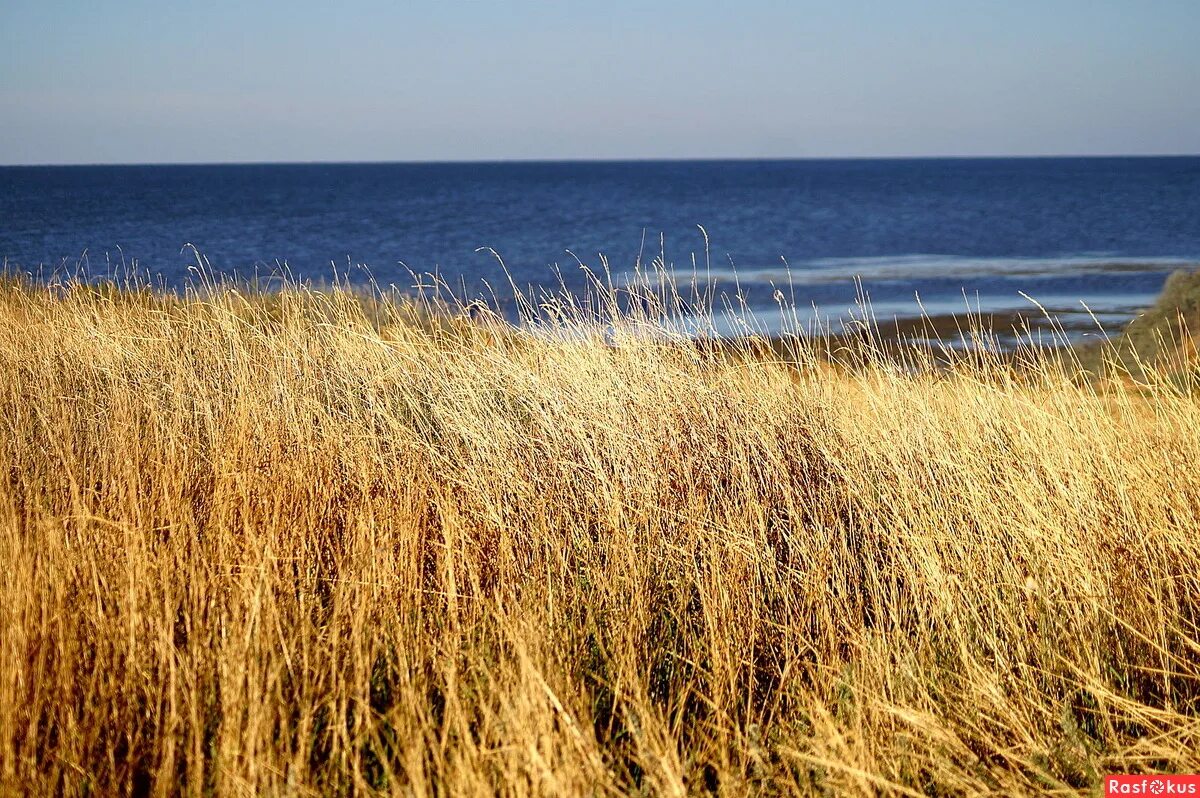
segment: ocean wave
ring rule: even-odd
[[[755,269],[713,269],[712,274],[715,279],[798,284],[835,282],[855,279],[873,282],[908,282],[916,280],[953,280],[984,277],[1025,277],[1032,276],[1063,277],[1114,272],[1172,271],[1198,265],[1199,258],[1130,258],[1106,256],[1078,256],[1047,258],[985,258],[920,254],[901,256],[850,258],[819,258],[802,263]]]
[[[1200,266],[1200,258],[1170,257],[1125,257],[1109,255],[1084,255],[1053,257],[980,257],[922,254],[887,256],[822,258],[774,266],[725,266],[702,270],[676,270],[669,276],[678,283],[703,282],[741,282],[796,286],[860,280],[867,282],[910,282],[918,280],[966,280],[996,277],[1065,277],[1110,273],[1164,273],[1183,268]],[[627,275],[627,282],[658,279],[653,275]]]

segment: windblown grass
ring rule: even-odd
[[[832,368],[795,340],[782,358],[768,348],[707,347],[631,334],[612,347],[595,334],[526,336],[488,320],[438,320],[382,299],[290,289],[268,300],[220,290],[188,298],[11,283],[0,295],[0,792],[62,793],[563,795],[1080,793],[1095,790],[1105,772],[1200,771],[1200,405],[1175,384],[1095,387],[1048,357],[1018,371],[982,356],[933,370],[869,356]]]
[[[1116,339],[1083,355],[1085,361],[1092,365],[1101,358],[1117,362],[1122,371],[1145,380],[1163,379],[1163,375],[1182,384],[1195,381],[1197,373],[1197,349],[1193,331],[1200,330],[1200,271],[1179,270],[1170,275],[1154,305],[1128,323]]]

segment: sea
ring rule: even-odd
[[[1200,157],[633,161],[72,166],[0,167],[0,255],[7,270],[28,272],[43,280],[136,276],[173,291],[214,279],[254,280],[264,288],[287,281],[346,281],[407,292],[450,291],[463,301],[482,296],[517,321],[520,307],[534,308],[553,294],[586,294],[597,282],[626,288],[654,282],[711,302],[720,316],[730,311],[770,334],[791,324],[839,324],[866,311],[877,321],[965,313],[1020,313],[1054,320],[1073,338],[1114,331],[1152,303],[1170,272],[1200,265]],[[746,329],[743,321],[719,328],[724,335]]]

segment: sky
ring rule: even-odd
[[[1200,0],[853,0],[602,2],[451,2],[180,0],[0,0],[0,164],[922,156],[1101,154],[1193,154],[1200,151]]]

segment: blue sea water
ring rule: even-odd
[[[584,288],[578,259],[599,272],[602,252],[618,276],[661,255],[686,284],[695,269],[731,290],[736,285],[769,327],[779,289],[806,313],[814,306],[835,319],[855,303],[858,277],[878,317],[984,310],[1032,309],[1026,294],[1079,330],[1093,323],[1080,314],[1084,303],[1113,328],[1153,301],[1170,271],[1200,262],[1200,157],[1170,158],[1097,158],[328,164],[29,167],[0,167],[0,255],[10,267],[48,274],[85,267],[94,276],[132,267],[176,287],[194,278],[192,244],[220,274],[265,275],[286,267],[294,277],[327,280],[335,273],[407,288],[420,273],[434,272],[473,295],[489,283],[504,299],[510,277],[520,286]]]

